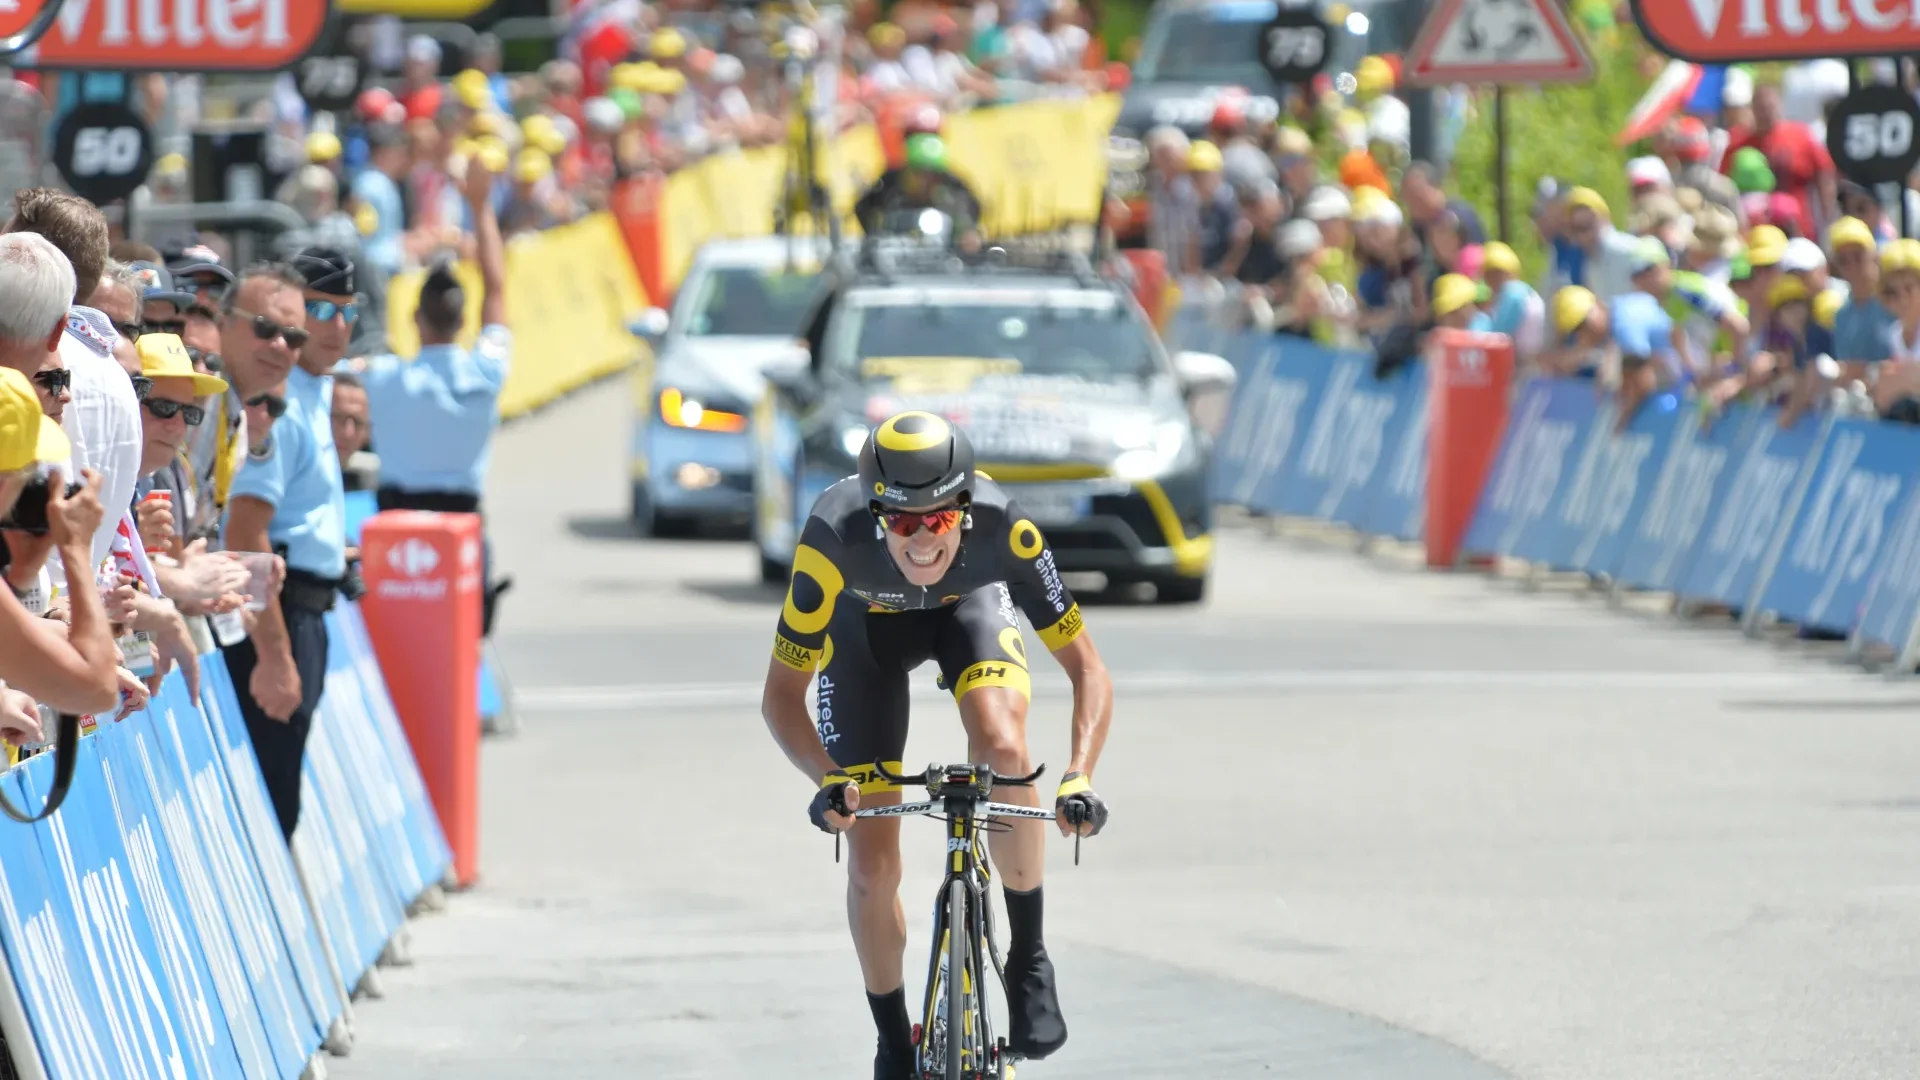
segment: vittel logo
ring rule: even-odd
[[[432,572],[438,566],[439,557],[433,545],[414,536],[390,549],[387,554],[387,562],[390,568],[406,577],[420,577]]]

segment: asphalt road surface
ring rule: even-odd
[[[1119,685],[1115,730],[1097,777],[1114,818],[1073,867],[1069,844],[1050,843],[1047,914],[1072,1040],[1055,1058],[1020,1068],[1026,1078],[1724,1078],[1912,1077],[1920,1050],[1912,1003],[1920,989],[1920,692],[1839,667],[1831,647],[1745,640],[1722,625],[1679,624],[1648,603],[1616,611],[1585,589],[1423,573],[1400,552],[1360,554],[1336,534],[1225,527],[1211,601],[1191,609],[1089,604],[1088,623]],[[850,1078],[868,1075],[873,1037],[843,919],[843,869],[804,816],[812,786],[784,763],[756,712],[779,595],[756,584],[750,547],[736,540],[643,542],[624,528],[627,388],[611,384],[514,425],[498,441],[490,504],[500,563],[519,579],[503,610],[500,643],[521,703],[524,731],[483,750],[483,882],[413,926],[414,966],[386,971],[386,998],[359,1003],[356,1050],[330,1070],[346,1080],[454,1077]],[[916,995],[941,847],[933,822],[906,825],[909,997]],[[962,754],[960,727],[930,668],[917,678],[909,764]],[[1056,671],[1036,678],[1031,737],[1038,761],[1065,762],[1068,690]]]

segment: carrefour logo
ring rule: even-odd
[[[417,537],[412,537],[390,549],[387,554],[387,563],[392,570],[406,577],[420,577],[432,572],[438,566],[439,556],[433,545]]]

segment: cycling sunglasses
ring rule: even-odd
[[[287,409],[288,404],[285,398],[269,393],[262,393],[246,400],[244,404],[249,407],[264,407],[271,419],[276,420],[283,416]]]
[[[251,319],[253,333],[256,338],[264,342],[269,342],[279,338],[283,339],[290,348],[297,350],[303,348],[310,338],[309,332],[302,328],[277,324],[264,316],[234,308],[233,315]]]
[[[178,415],[183,418],[187,426],[197,427],[205,420],[205,409],[198,405],[178,403],[170,400],[148,398],[141,403],[155,417],[162,420],[168,420]]]
[[[357,302],[350,302],[342,304],[333,301],[308,299],[306,303],[306,310],[309,316],[320,321],[330,321],[337,313],[348,326],[356,324],[359,312]]]
[[[30,376],[31,382],[50,395],[57,395],[70,389],[72,382],[72,374],[69,369],[58,368],[38,371]]]
[[[884,527],[898,536],[911,537],[923,527],[934,536],[945,535],[960,525],[966,514],[965,507],[955,506],[923,512],[895,512],[877,511],[876,515]]]

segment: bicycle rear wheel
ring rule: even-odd
[[[947,1004],[946,1080],[966,1080],[964,1062],[971,1036],[978,1035],[971,1014],[971,995],[967,992],[973,983],[968,966],[970,927],[967,916],[968,890],[965,881],[956,879],[949,884],[947,920],[948,970],[946,989]]]

